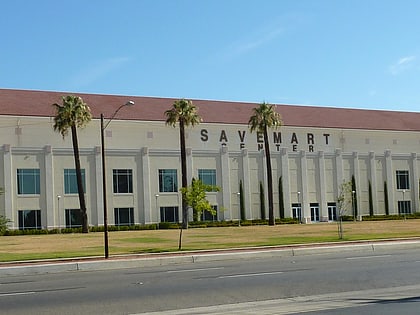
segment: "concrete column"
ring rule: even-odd
[[[149,151],[147,147],[143,147],[141,151],[141,167],[137,173],[139,184],[140,182],[143,184],[138,186],[138,195],[143,197],[138,200],[139,223],[147,224],[152,222],[152,212],[153,206],[152,202],[155,201],[151,199],[150,178],[150,162]],[[181,217],[181,208],[180,211],[180,219]]]
[[[95,154],[95,177],[96,207],[96,211],[92,211],[92,221],[94,221],[94,212],[96,212],[96,222],[90,222],[94,225],[103,226],[104,224],[104,215],[103,211],[104,207],[103,198],[103,186],[102,188],[103,179],[102,164],[101,147],[97,145],[94,150]],[[108,214],[108,225],[110,222]],[[109,214],[109,208],[108,211]]]
[[[328,222],[328,210],[326,198],[326,193],[325,186],[326,188],[325,177],[325,162],[324,153],[323,151],[319,151],[318,155],[319,177],[319,188],[320,216],[320,220],[324,222]]]
[[[369,159],[370,177],[372,193],[372,198],[373,208],[374,212],[378,212],[378,200],[377,196],[378,186],[376,175],[375,153],[371,151],[370,153],[369,151]]]
[[[287,149],[285,148],[281,148],[280,155],[281,153],[281,169],[283,188],[283,193],[285,212],[285,217],[292,217],[292,213],[290,195],[291,194],[290,189],[289,163]]]
[[[387,184],[387,190],[388,200],[389,210],[390,214],[398,214],[398,208],[396,204],[394,192],[395,191],[394,186],[394,175],[392,163],[392,155],[391,150],[386,150],[385,153],[385,168],[386,172],[385,176]]]
[[[242,149],[242,163],[243,167],[242,174],[243,182],[242,180],[243,188],[243,192],[244,196],[243,197],[245,210],[245,214],[247,219],[254,219],[254,216],[251,210],[251,205],[250,182],[249,161],[248,150],[246,149]]]
[[[352,159],[353,165],[354,175],[356,187],[356,203],[358,211],[358,216],[357,220],[361,220],[362,214],[361,212],[362,210],[360,206],[361,204],[361,196],[360,177],[360,170],[358,156],[358,152],[353,152],[353,161]],[[351,180],[351,179],[352,178],[348,179]]]
[[[302,150],[300,153],[301,176],[301,195],[300,200],[301,198],[302,214],[302,223],[310,223],[311,221],[311,215],[308,201],[307,172],[307,165],[306,152]]]
[[[13,176],[11,148],[10,144],[3,144],[3,156],[4,166],[3,164],[4,172],[4,181],[3,185],[4,189],[4,201],[5,199],[4,209],[6,218],[12,221],[8,225],[12,228],[18,228],[18,218],[16,209],[14,209],[15,194],[14,187],[13,183],[16,183],[16,179],[12,181]],[[16,174],[14,174],[15,178],[16,178]]]
[[[221,167],[222,181],[222,185],[221,189],[223,201],[223,205],[229,205],[228,211],[223,211],[224,219],[227,220],[232,220],[233,216],[233,210],[232,197],[230,183],[230,171],[228,146],[222,146],[220,150]]]
[[[413,179],[412,196],[412,212],[418,212],[419,208],[419,197],[420,199],[419,192],[419,177],[418,170],[417,157],[417,153],[411,153],[411,159]]]
[[[52,150],[51,145],[47,145],[44,149],[44,159],[45,181],[44,185],[45,189],[45,204],[44,202],[45,220],[41,214],[42,225],[47,227],[47,229],[52,229],[58,226],[58,210],[55,204],[55,200],[54,177]]]

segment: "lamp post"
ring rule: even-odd
[[[61,232],[61,226],[60,211],[60,201],[61,195],[57,195],[57,199],[58,215],[58,230],[60,234]]]
[[[354,220],[355,222],[357,218],[356,219],[355,206],[355,195],[356,191],[352,190],[352,206],[353,210],[352,208],[353,212]]]
[[[101,122],[101,149],[102,169],[103,203],[103,207],[104,241],[104,255],[106,259],[109,257],[109,253],[108,230],[108,220],[107,209],[106,186],[106,179],[105,156],[105,151],[104,132],[110,123],[120,110],[125,106],[131,106],[135,104],[131,100],[126,103],[120,106],[114,113],[105,125],[104,122],[104,116],[102,112],[100,116]]]
[[[405,190],[402,190],[403,201],[402,208],[401,206],[404,216],[404,220],[406,220],[406,211],[405,196]]]
[[[297,192],[298,202],[298,215],[299,223],[302,223],[302,218],[301,220],[302,214],[302,209],[300,201],[300,196],[301,192],[299,191]]]

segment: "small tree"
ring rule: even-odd
[[[204,184],[201,180],[197,180],[193,178],[191,186],[187,186],[186,188],[182,187],[181,190],[182,194],[185,194],[187,205],[193,209],[193,220],[198,222],[202,213],[207,212],[213,215],[217,214],[216,213],[209,201],[207,199],[206,193],[209,192],[220,191],[220,188],[217,186]]]
[[[338,198],[337,196],[338,216],[338,235],[340,239],[343,239],[343,232],[342,217],[349,209],[350,208],[351,210],[352,200],[352,183],[353,182],[349,181],[348,182],[344,181],[339,187]]]

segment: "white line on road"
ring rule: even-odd
[[[393,255],[374,255],[372,256],[367,256],[355,257],[351,257],[345,258],[348,260],[359,260],[364,259],[379,258],[388,257]]]
[[[168,273],[176,273],[191,272],[204,271],[213,270],[217,270],[224,269],[224,267],[215,267],[211,268],[199,268],[195,269],[179,270],[172,270],[166,272]]]
[[[267,272],[261,273],[243,274],[229,275],[223,276],[219,276],[218,278],[220,279],[227,278],[231,278],[248,277],[263,276],[268,275],[279,274],[283,273],[282,271],[278,271],[276,272]]]
[[[37,292],[31,291],[29,292],[22,292],[6,293],[0,293],[0,297],[10,296],[27,295],[34,294]]]

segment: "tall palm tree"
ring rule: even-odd
[[[78,96],[69,95],[62,97],[62,105],[56,103],[52,105],[56,108],[56,115],[54,118],[54,123],[53,127],[55,131],[60,132],[64,139],[68,134],[70,128],[71,132],[76,172],[80,209],[82,216],[82,233],[88,233],[88,221],[82,178],[80,162],[78,141],[77,134],[77,128],[82,128],[86,126],[88,122],[90,122],[92,117],[89,106]]]
[[[282,122],[281,115],[275,111],[275,105],[271,105],[263,101],[258,107],[253,108],[253,114],[250,118],[248,124],[251,132],[255,131],[263,133],[264,139],[264,143],[266,162],[267,180],[269,212],[269,225],[275,225],[273,203],[273,194],[272,171],[270,150],[269,146],[268,131],[269,128],[276,128],[281,126]]]
[[[181,165],[182,188],[186,189],[188,185],[187,175],[186,158],[185,130],[185,127],[197,125],[201,122],[201,118],[197,112],[198,108],[189,100],[182,99],[174,102],[172,108],[165,111],[166,120],[166,124],[176,128],[177,123],[179,124],[180,136]],[[183,230],[188,228],[188,205],[186,201],[185,194],[182,194],[182,226]]]

